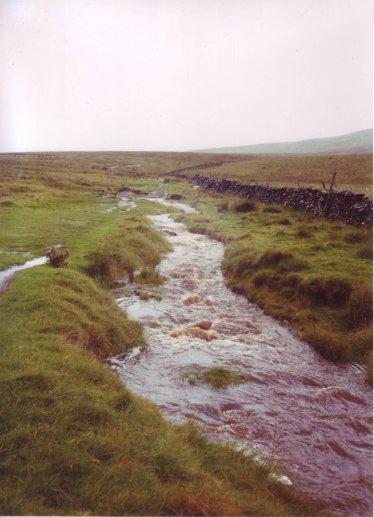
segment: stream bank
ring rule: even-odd
[[[167,280],[158,290],[158,297],[141,300],[137,295],[123,296],[117,291],[118,304],[127,310],[130,317],[146,326],[148,346],[134,354],[113,359],[112,363],[131,391],[150,400],[172,421],[181,422],[191,419],[199,423],[208,437],[220,441],[228,441],[240,447],[274,459],[282,465],[282,470],[300,490],[326,501],[333,516],[371,516],[371,490],[372,478],[371,433],[372,417],[371,390],[364,382],[364,373],[359,367],[334,364],[325,360],[306,344],[296,339],[292,333],[246,300],[226,289],[220,267],[224,249],[222,244],[203,235],[189,233],[183,224],[174,222],[168,214],[150,217],[154,224],[170,241],[174,249],[161,263],[159,272]],[[246,382],[223,389],[215,389],[206,384],[191,384],[188,379],[197,369],[221,366],[247,378]],[[201,322],[209,322],[209,330],[201,329]]]

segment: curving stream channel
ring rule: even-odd
[[[299,341],[291,332],[245,299],[226,289],[220,266],[224,251],[222,244],[205,236],[190,233],[183,224],[177,223],[168,215],[150,216],[154,224],[170,240],[174,249],[161,263],[160,272],[166,279],[162,286],[149,291],[150,299],[142,301],[137,294],[117,291],[118,302],[132,318],[141,322],[147,329],[147,347],[112,359],[112,364],[130,390],[152,401],[166,417],[176,422],[192,419],[199,423],[205,434],[214,440],[230,441],[263,457],[270,456],[280,461],[282,472],[301,490],[327,502],[331,516],[371,516],[372,482],[372,411],[371,390],[364,382],[364,372],[355,366],[340,366],[324,360],[308,345]],[[246,382],[217,389],[202,383],[190,384],[190,373],[211,366],[223,366],[246,377]]]

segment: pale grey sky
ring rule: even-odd
[[[372,127],[372,0],[0,0],[0,152],[64,150],[183,150],[330,136]]]

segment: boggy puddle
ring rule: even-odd
[[[153,402],[167,418],[180,423],[191,419],[197,422],[207,436],[214,440],[227,441],[265,457],[271,456],[280,462],[282,470],[299,489],[327,502],[331,515],[352,516],[371,516],[372,481],[372,391],[364,382],[364,373],[355,366],[336,365],[321,358],[311,347],[295,338],[291,332],[245,299],[226,288],[220,267],[224,249],[222,244],[205,236],[189,232],[183,224],[177,223],[168,215],[150,216],[156,227],[170,240],[174,249],[160,264],[160,273],[165,279],[164,285],[156,287],[158,297],[142,300],[135,294],[126,297],[117,290],[118,303],[132,318],[141,322],[147,330],[147,347],[123,357],[113,358],[112,363],[129,389]],[[224,367],[246,378],[243,382],[223,388],[213,388],[210,384],[190,381],[194,372],[215,366]]]

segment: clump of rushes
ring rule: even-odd
[[[149,281],[152,275],[160,284],[160,277],[156,274],[155,269],[161,258],[162,254],[170,250],[171,246],[157,231],[153,229],[148,221],[143,216],[135,215],[127,219],[122,227],[103,241],[96,250],[92,252],[89,258],[90,265],[88,267],[88,271],[90,275],[98,279],[105,285],[110,285],[121,276],[127,274],[131,283],[135,280],[135,271],[140,268],[143,268],[143,277],[147,276]]]
[[[352,290],[352,284],[348,279],[341,277],[325,277],[317,277],[306,280],[301,283],[298,288],[300,293],[312,299],[315,303],[322,304],[326,304],[340,306],[345,306],[351,296]]]
[[[187,381],[193,385],[204,383],[209,384],[215,388],[226,388],[230,385],[240,384],[247,381],[245,376],[236,373],[225,367],[217,366],[218,367],[204,368],[200,368],[185,372],[182,375],[182,379]]]
[[[163,283],[163,279],[159,272],[154,268],[149,267],[145,267],[135,276],[135,280],[138,285],[160,285]]]
[[[373,295],[372,290],[367,287],[361,286],[355,290],[350,297],[347,304],[347,311],[346,315],[349,323],[353,328],[369,325],[372,321],[373,311]]]
[[[304,238],[308,238],[311,236],[311,232],[308,226],[301,224],[296,227],[296,236],[299,237]]]
[[[233,207],[234,211],[239,213],[244,212],[250,212],[258,210],[258,206],[256,202],[248,199],[243,201],[235,203]]]
[[[217,208],[218,212],[234,211],[240,213],[250,212],[258,210],[258,206],[256,202],[252,200],[247,199],[242,201],[224,201],[218,204]]]

